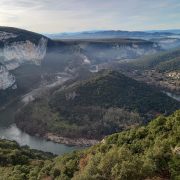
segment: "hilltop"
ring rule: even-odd
[[[57,89],[49,94],[41,97],[21,109],[16,116],[16,122],[19,127],[29,133],[33,134],[37,133],[43,135],[47,133],[53,133],[59,136],[74,138],[100,139],[109,134],[123,130],[146,122],[145,119],[147,120],[160,114],[169,114],[180,107],[180,103],[172,99],[166,95],[151,87],[143,83],[138,82],[121,74],[121,73],[114,71],[102,71],[87,80],[76,82],[70,85],[65,86],[62,88]]]

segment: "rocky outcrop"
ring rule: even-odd
[[[66,97],[67,102],[69,100],[73,100],[77,95],[75,91],[71,92],[65,95]]]
[[[20,63],[16,60],[11,60],[13,61],[9,61],[5,63],[5,65],[8,71],[9,70],[10,71],[15,69],[19,67],[20,65]]]
[[[88,64],[92,65],[97,64],[99,64],[103,62],[110,62],[119,60],[130,59],[134,59],[138,58],[143,55],[154,54],[161,50],[160,45],[159,47],[158,43],[148,41],[127,39],[121,40],[113,40],[115,39],[107,41],[107,40],[100,41],[102,40],[98,40],[95,42],[89,40],[80,42],[77,42],[76,48],[77,54],[78,52],[80,53],[83,60],[84,60],[83,63],[88,65]]]
[[[0,65],[0,90],[4,90],[8,88],[13,86],[15,83],[15,77],[11,74],[9,72],[6,67],[5,67],[2,65]]]
[[[18,41],[14,39],[11,41],[7,40],[18,37],[14,34],[0,31],[0,42],[4,44],[4,45],[0,50],[1,62],[3,65],[0,64],[0,90],[4,90],[10,87],[14,84],[15,84],[15,78],[9,71],[13,70],[19,67],[22,63],[29,62],[38,65],[40,65],[42,61],[46,54],[48,40],[46,38],[42,37],[39,41],[37,45],[29,40],[23,41]]]
[[[180,147],[177,146],[173,149],[172,150],[173,154],[178,154],[176,155],[180,156]]]
[[[93,139],[77,138],[73,138],[75,139],[60,136],[52,133],[49,133],[45,134],[44,138],[46,138],[46,139],[57,143],[69,145],[82,146],[91,146],[96,144],[100,142],[100,141]]]
[[[47,43],[47,39],[46,39],[42,37],[39,42],[38,45],[36,45],[30,41],[28,40],[24,41],[14,42],[9,44],[5,44],[4,51],[4,59],[5,63],[14,60],[18,61],[19,65],[20,64],[24,62],[28,61],[32,62],[36,64],[41,64],[41,60],[45,57],[46,53]]]
[[[116,50],[119,57],[117,58],[127,58],[132,56],[133,57],[138,57],[142,55],[153,54],[157,52],[158,50],[158,45],[156,43],[150,44],[145,44],[144,46],[134,43],[131,45],[122,45],[117,43],[117,44],[114,45],[113,48],[114,49]]]

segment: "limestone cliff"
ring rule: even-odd
[[[15,76],[12,75],[10,71],[15,69],[19,67],[22,64],[27,62],[32,63],[38,65],[40,65],[46,54],[47,48],[48,39],[47,38],[37,34],[30,32],[26,31],[7,28],[3,30],[5,28],[0,28],[0,90],[4,90],[14,85],[16,80],[15,81]]]
[[[28,40],[25,41],[15,42],[9,44],[5,44],[3,53],[4,55],[4,59],[5,63],[8,62],[8,63],[11,62],[13,63],[13,61],[11,60],[15,60],[20,64],[25,62],[28,61],[32,62],[36,64],[41,64],[42,59],[43,59],[46,54],[47,43],[47,39],[46,39],[42,37],[37,45]]]
[[[15,77],[11,74],[9,72],[6,67],[5,67],[2,65],[0,65],[0,90],[4,90],[8,88],[13,86],[15,83]]]

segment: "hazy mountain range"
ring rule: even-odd
[[[111,30],[108,30],[104,31],[87,31],[81,32],[63,33],[45,34],[48,37],[54,39],[79,39],[83,38],[84,39],[95,38],[99,39],[97,38],[143,38],[147,39],[156,38],[168,37],[175,36],[180,36],[180,30],[161,30],[143,31],[131,31]]]

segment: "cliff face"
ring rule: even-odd
[[[96,63],[120,60],[129,59],[134,59],[139,57],[143,55],[154,54],[160,50],[161,50],[158,44],[150,41],[139,40],[127,39],[113,39],[111,40],[100,40],[92,41],[94,40],[75,41],[76,49],[77,52],[79,52],[83,53],[92,61]]]
[[[4,90],[8,88],[13,86],[15,83],[15,77],[11,74],[9,72],[6,67],[5,67],[2,65],[0,65],[0,90]]]
[[[38,45],[36,45],[30,41],[28,40],[20,42],[14,42],[10,44],[5,44],[3,53],[5,60],[4,58],[5,63],[10,61],[15,60],[20,64],[27,61],[31,61],[35,63],[36,64],[41,64],[41,60],[45,57],[46,53],[47,43],[47,39],[46,39],[42,37],[39,41]]]
[[[28,32],[25,32],[20,34],[18,30],[14,32],[8,31],[1,31],[1,28],[0,31],[0,90],[4,90],[14,85],[16,80],[14,76],[9,72],[19,67],[22,64],[28,62],[38,65],[40,65],[46,54],[47,48],[48,39],[44,37],[39,35],[35,35]]]
[[[11,28],[6,28],[0,27],[0,54],[3,58],[4,60],[4,64],[8,63],[13,60],[18,61],[20,64],[26,61],[32,61],[37,64],[40,64],[46,53],[48,38],[38,34],[23,30]]]
[[[118,59],[125,58],[136,58],[140,56],[149,54],[153,54],[159,51],[158,47],[159,48],[157,44],[156,43],[152,44],[150,44],[140,45],[135,43],[131,45],[122,46],[118,44],[114,45],[112,49],[117,51],[116,53],[116,57],[114,57]]]

